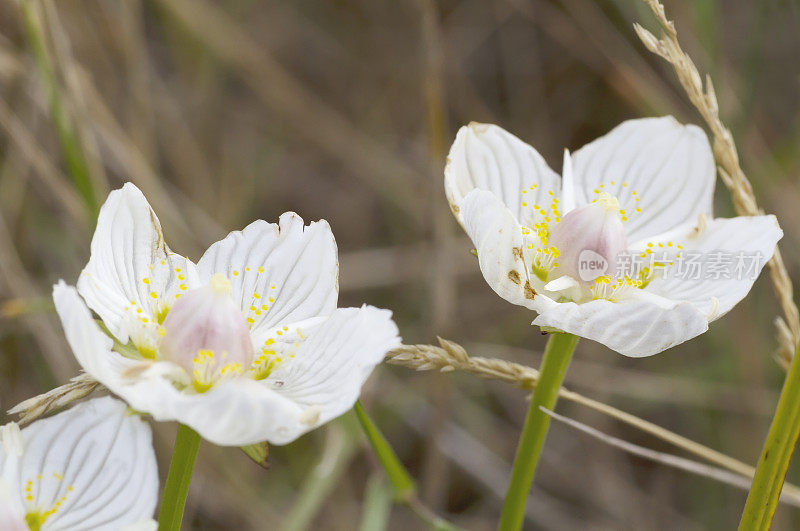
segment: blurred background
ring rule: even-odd
[[[471,355],[504,358],[537,367],[545,340],[529,323],[534,315],[499,299],[482,280],[469,243],[449,213],[441,184],[444,158],[458,127],[471,121],[496,122],[536,147],[559,170],[564,146],[574,150],[628,118],[672,113],[682,122],[700,123],[663,61],[646,52],[631,29],[633,21],[658,29],[647,8],[638,0],[419,0],[237,1],[185,0],[0,0],[0,405],[4,411],[24,399],[63,383],[78,372],[48,295],[59,277],[73,284],[87,260],[96,211],[109,191],[130,180],[143,190],[160,217],[171,248],[196,260],[210,243],[258,218],[273,221],[289,209],[309,220],[329,219],[340,249],[341,306],[367,303],[392,309],[406,343],[433,343],[438,335],[460,342]],[[774,318],[778,307],[764,275],[747,299],[702,337],[648,359],[627,359],[589,340],[579,344],[566,386],[642,417],[748,463],[757,460],[784,373],[775,360]],[[732,129],[760,204],[779,217],[786,234],[781,245],[791,276],[799,279],[800,76],[800,4],[792,0],[744,1],[675,1],[666,3],[685,49],[714,80],[723,119]],[[469,530],[495,527],[527,403],[524,390],[459,373],[423,373],[385,364],[377,369],[361,396],[364,404],[420,484],[420,498],[434,511]],[[389,489],[351,414],[284,447],[271,447],[271,468],[261,469],[237,449],[202,445],[184,522],[190,529],[379,529],[388,510],[388,529],[425,529],[408,508],[388,505]],[[528,529],[728,529],[737,524],[746,492],[628,455],[560,423],[553,423],[528,508]],[[675,452],[668,444],[577,405],[561,402],[558,411],[620,438],[660,451]],[[162,477],[166,476],[175,424],[154,425]],[[797,528],[800,510],[781,505],[774,529]],[[715,203],[718,216],[733,216],[729,195],[720,183]],[[800,482],[797,466],[788,479]]]

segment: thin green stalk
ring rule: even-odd
[[[572,334],[560,333],[552,333],[546,347],[540,369],[540,374],[530,404],[517,450],[510,482],[504,504],[499,525],[501,531],[521,530],[525,510],[525,506],[545,439],[549,428],[550,416],[541,411],[540,406],[552,411],[558,398],[558,394],[578,338]]]
[[[196,431],[180,423],[177,433],[171,462],[168,475],[163,494],[159,516],[158,531],[180,531],[186,499],[201,438]]]
[[[401,462],[383,435],[370,418],[358,400],[354,407],[356,415],[378,459],[385,471],[393,487],[395,499],[399,501],[406,501],[416,494],[416,484]]]
[[[392,486],[395,500],[411,509],[418,517],[436,531],[454,531],[460,529],[435,514],[418,499],[416,483],[403,465],[383,435],[367,414],[360,402],[356,402],[354,410],[371,446],[388,477]]]
[[[46,91],[51,113],[62,150],[69,175],[72,177],[75,187],[82,196],[91,215],[95,218],[99,210],[99,206],[81,143],[61,97],[61,92],[52,63],[48,54],[45,37],[39,13],[35,4],[34,0],[21,0],[20,5],[32,52],[40,75]]]
[[[739,530],[769,530],[774,515],[792,455],[800,434],[800,360],[800,347],[799,345],[789,368],[770,428],[756,470],[740,523]]]

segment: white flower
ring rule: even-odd
[[[721,317],[747,294],[759,272],[773,253],[782,232],[773,216],[738,217],[731,219],[711,219],[715,171],[714,160],[705,134],[696,126],[683,126],[670,117],[629,120],[571,155],[565,151],[563,178],[550,169],[536,150],[497,126],[474,123],[460,129],[450,152],[445,172],[445,190],[454,214],[475,244],[482,273],[490,286],[504,299],[538,312],[533,324],[560,330],[595,340],[625,355],[637,357],[651,355],[705,332],[709,322]]]
[[[212,245],[196,265],[166,247],[158,219],[139,190],[130,183],[111,193],[102,209],[91,245],[91,257],[78,282],[78,291],[61,283],[54,288],[54,300],[72,349],[84,369],[137,410],[151,414],[156,420],[182,422],[216,445],[246,445],[266,440],[274,444],[284,444],[351,409],[364,382],[387,352],[401,343],[389,311],[370,307],[337,309],[338,269],[336,243],[326,221],[306,225],[295,213],[282,214],[278,225],[258,221]],[[114,341],[97,326],[85,304],[99,315]]]
[[[127,528],[154,529],[152,518],[158,498],[158,473],[149,425],[138,416],[129,414],[125,404],[108,396],[79,404],[66,411],[49,418],[37,421],[22,430],[14,423],[0,427],[0,529],[13,531],[29,529],[47,531],[82,529],[115,530]]]

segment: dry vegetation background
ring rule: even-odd
[[[533,315],[496,297],[481,278],[468,241],[448,212],[442,186],[443,157],[459,126],[472,120],[498,123],[535,146],[558,169],[563,147],[575,149],[629,117],[670,114],[685,122],[700,123],[663,61],[647,52],[631,30],[634,20],[656,29],[649,10],[637,0],[427,0],[385,1],[37,0],[32,4],[44,29],[64,105],[87,157],[93,194],[99,199],[128,179],[141,187],[159,214],[172,248],[196,260],[207,245],[256,218],[276,220],[281,212],[293,209],[307,220],[328,219],[338,240],[341,265],[341,305],[372,304],[392,309],[406,343],[431,343],[437,334],[462,343],[472,355],[500,357],[537,367],[544,339],[529,323]],[[94,209],[74,185],[58,141],[46,85],[37,68],[18,0],[0,0],[0,405],[4,411],[21,400],[65,382],[78,371],[47,296],[57,278],[75,281],[88,256]],[[589,341],[580,342],[566,385],[750,463],[756,462],[784,373],[773,360],[775,300],[764,277],[746,300],[702,337],[649,359],[627,359]],[[688,53],[714,78],[722,116],[732,129],[760,204],[778,216],[786,234],[781,244],[791,277],[800,279],[800,197],[796,177],[800,171],[800,4],[792,0],[742,1],[673,1],[666,3]],[[463,374],[418,373],[389,365],[379,367],[362,394],[365,405],[421,485],[421,498],[436,511],[469,530],[494,528],[526,405],[522,390]],[[357,529],[365,512],[378,517],[387,494],[379,469],[349,415],[287,447],[271,447],[271,469],[262,471],[237,450],[203,444],[187,507],[187,527],[194,529]],[[529,508],[529,529],[728,529],[737,524],[745,492],[630,456],[557,422],[553,424]],[[661,451],[674,448],[575,404],[561,402],[559,411],[611,434]],[[161,473],[165,478],[175,425],[155,426]],[[422,526],[407,508],[392,508],[389,529],[414,529]],[[800,511],[779,507],[775,530],[800,526]],[[716,213],[733,216],[729,196],[719,185]]]

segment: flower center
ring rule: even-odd
[[[243,374],[252,364],[254,352],[248,324],[241,312],[230,296],[231,290],[230,281],[221,274],[214,274],[207,286],[191,291],[178,299],[167,315],[161,328],[160,352],[164,358],[181,366],[191,376],[194,389],[200,393],[207,391],[219,380]]]
[[[582,282],[590,282],[599,277],[615,271],[618,255],[627,249],[627,240],[617,199],[604,192],[593,202],[573,210],[566,214],[561,221],[550,230],[550,243],[560,251],[559,267],[550,272],[550,277],[555,278],[565,275]]]
[[[554,190],[540,191],[535,184],[521,191],[521,219],[524,244],[523,255],[536,289],[554,292],[560,300],[583,302],[595,299],[621,300],[629,295],[631,290],[644,287],[668,265],[654,260],[647,263],[639,261],[631,267],[625,262],[627,254],[627,236],[624,224],[632,217],[641,214],[639,194],[625,182],[617,183],[612,180],[607,183],[600,183],[592,190],[590,203],[563,214]]]

